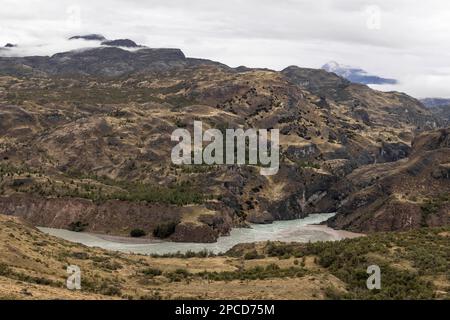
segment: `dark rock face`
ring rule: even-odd
[[[355,118],[361,120],[364,124],[369,125],[371,125],[370,117],[368,112],[365,110],[361,108],[358,108],[353,111]]]
[[[438,179],[450,179],[450,164],[446,163],[448,164],[442,164],[437,167],[433,172],[432,174],[433,178]]]
[[[337,219],[344,229],[362,232],[392,231],[395,230],[407,230],[421,227],[421,218],[422,214],[420,206],[408,203],[402,203],[392,199],[386,199],[384,202],[380,201],[372,206],[380,206],[376,212],[376,214],[367,213],[356,216],[354,215],[348,216],[348,219],[342,218]],[[334,225],[333,221],[334,219],[328,223],[330,225]],[[364,202],[361,202],[361,206],[365,206]]]
[[[231,230],[231,228],[233,224],[232,219],[231,219],[229,214],[227,214],[223,211],[219,211],[220,213],[213,215],[207,214],[201,215],[198,219],[199,222],[203,223],[208,226],[214,230],[217,230],[219,235],[228,235]]]
[[[67,228],[73,222],[79,221],[88,223],[85,231],[92,231],[109,234],[128,235],[131,229],[139,228],[144,230],[149,233],[159,224],[169,220],[179,220],[181,216],[179,208],[162,205],[153,205],[111,200],[101,204],[96,204],[89,200],[76,198],[52,198],[48,199],[24,195],[17,195],[9,197],[0,197],[0,205],[3,214],[18,216],[23,218],[35,225],[56,228]]]
[[[302,208],[301,201],[301,196],[297,194],[293,194],[286,198],[273,204],[268,208],[275,220],[289,220],[302,218],[307,216],[309,214]]]
[[[377,158],[378,162],[393,162],[407,157],[410,153],[411,147],[403,143],[389,143],[383,142],[381,148],[380,146],[379,155]]]
[[[268,224],[273,222],[274,221],[274,217],[267,211],[262,211],[262,212],[258,210],[259,211],[253,211],[248,214],[247,215],[246,220],[251,223],[260,224]]]
[[[10,48],[17,47],[17,45],[9,43],[8,43],[3,47],[8,48]]]
[[[118,39],[116,40],[111,40],[103,41],[101,44],[105,46],[114,46],[121,47],[134,48],[141,47],[134,42],[134,41],[127,39]]]
[[[35,225],[47,227],[68,229],[71,223],[81,222],[87,224],[84,231],[127,236],[132,229],[142,229],[149,235],[159,225],[171,221],[180,221],[183,215],[183,208],[168,205],[137,203],[122,201],[112,200],[97,204],[89,200],[76,198],[54,198],[48,199],[24,195],[17,195],[9,197],[0,197],[0,205],[3,214],[21,217]],[[172,241],[189,242],[215,242],[219,236],[229,234],[233,223],[230,216],[223,213],[219,213],[212,215],[204,215],[199,218],[199,223],[179,223],[171,237]],[[16,181],[17,186],[21,186],[29,181]]]
[[[343,177],[349,174],[357,167],[356,163],[348,159],[330,159],[332,160],[328,160],[324,161],[323,166],[337,177]]]
[[[412,143],[412,152],[415,154],[419,154],[424,151],[430,151],[450,148],[450,129],[448,128],[437,130],[428,134],[421,135],[414,139]]]
[[[181,223],[176,226],[175,231],[170,238],[172,241],[179,242],[210,243],[216,242],[219,235],[219,231],[212,228],[204,224],[198,224],[188,222],[184,223]]]
[[[355,210],[359,214],[343,215],[340,214],[337,218],[333,218],[328,221],[328,225],[332,227],[358,232],[403,231],[425,227],[432,227],[446,225],[450,223],[449,211],[450,207],[448,203],[441,206],[437,211],[430,215],[425,213],[422,205],[400,201],[392,198],[387,198],[372,205],[366,208],[367,212],[365,214],[360,210]]]
[[[107,39],[102,35],[100,34],[89,34],[87,35],[78,35],[70,37],[69,40],[74,40],[81,39],[91,41],[103,41]]]

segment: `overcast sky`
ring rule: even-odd
[[[291,65],[320,68],[326,62],[333,60],[343,64],[360,67],[373,74],[400,80],[399,85],[379,88],[386,90],[400,90],[417,97],[450,97],[450,0],[373,0],[369,1],[347,0],[228,0],[224,1],[206,0],[74,0],[66,1],[0,0],[0,47],[8,42],[20,44],[15,53],[26,54],[50,54],[87,45],[81,41],[67,41],[68,36],[90,33],[100,33],[109,39],[128,38],[151,47],[180,47],[188,56],[212,59],[234,66],[266,67],[279,70]]]

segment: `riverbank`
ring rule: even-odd
[[[95,247],[128,253],[147,254],[157,254],[184,253],[190,251],[197,252],[205,250],[215,253],[223,253],[230,249],[236,244],[266,241],[302,242],[331,241],[339,240],[345,238],[353,238],[362,235],[340,230],[335,230],[319,223],[327,220],[335,214],[327,213],[324,214],[312,214],[303,219],[284,221],[276,221],[271,224],[252,224],[250,228],[237,228],[232,230],[229,236],[220,237],[216,243],[183,243],[164,241],[152,239],[140,239],[88,233],[79,233],[61,229],[47,228],[39,228],[42,232],[73,242],[83,244],[90,247]]]

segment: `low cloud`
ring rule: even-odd
[[[400,84],[392,88],[418,97],[431,96],[450,97],[448,62],[450,58],[450,44],[447,37],[450,32],[450,3],[445,0],[436,0],[430,3],[416,0],[368,1],[347,0],[339,1],[324,0],[308,1],[286,0],[277,1],[261,0],[232,0],[224,2],[205,0],[153,0],[139,1],[99,0],[57,1],[3,0],[0,15],[0,45],[10,42],[19,44],[18,48],[10,51],[19,54],[32,54],[47,55],[84,46],[95,46],[100,44],[80,40],[68,42],[67,37],[79,34],[100,33],[109,38],[129,38],[151,47],[180,47],[187,55],[218,60],[232,66],[244,65],[280,69],[292,64],[318,68],[327,61],[335,60],[340,63],[359,67],[379,76],[398,79]]]

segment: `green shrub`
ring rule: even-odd
[[[276,264],[270,264],[265,267],[259,266],[249,269],[245,269],[241,271],[208,272],[202,272],[197,275],[208,279],[214,281],[220,281],[243,280],[252,280],[261,279],[259,280],[274,278],[297,277],[301,277],[306,275],[307,271],[303,268],[293,267],[282,269]]]
[[[99,263],[99,268],[100,267],[107,270],[112,271],[118,270],[123,268],[123,266],[119,263],[115,261],[111,261],[113,262],[104,262],[100,264]]]
[[[177,269],[174,271],[165,273],[165,276],[172,282],[179,282],[184,279],[188,279],[191,274],[185,269]]]
[[[121,294],[121,288],[118,286],[112,285],[108,285],[101,289],[100,292],[105,295],[112,296],[120,296]]]
[[[144,269],[142,272],[144,275],[152,277],[161,275],[162,273],[163,272],[159,269],[153,268],[146,268],[148,269]]]
[[[173,234],[178,223],[176,222],[169,222],[167,223],[159,224],[153,231],[153,235],[156,237],[161,238],[163,239],[168,237]]]
[[[190,250],[189,250],[184,253],[182,253],[179,251],[175,253],[156,254],[154,253],[150,255],[151,257],[156,258],[177,258],[186,259],[196,257],[201,258],[212,257],[220,255],[206,249],[204,249],[198,252],[197,252]]]
[[[74,252],[71,254],[73,258],[81,260],[86,260],[90,258],[88,257],[90,257],[88,253],[84,252]]]
[[[142,237],[146,235],[146,232],[144,230],[140,229],[134,229],[130,231],[130,236],[135,238]]]
[[[8,265],[4,264],[5,263],[0,263],[0,276],[8,276],[11,272],[11,270]]]
[[[259,255],[257,251],[255,250],[248,252],[244,255],[244,259],[247,260],[259,259],[263,259],[265,256],[263,255]]]

